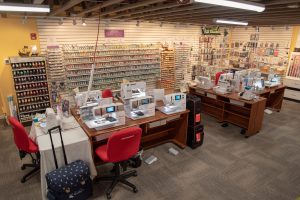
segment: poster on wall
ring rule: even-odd
[[[105,38],[124,38],[125,34],[124,35],[124,30],[110,29],[105,29],[104,32]]]
[[[293,77],[300,78],[300,53],[298,52],[293,52],[291,55],[289,64],[287,76]]]

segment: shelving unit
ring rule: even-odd
[[[156,83],[160,78],[160,68],[159,45],[147,44],[133,44],[131,45],[103,45],[98,47],[96,51],[95,64],[95,70],[93,82],[93,89],[104,89],[108,87],[111,89],[116,90],[120,88],[120,85],[124,78],[130,81],[143,81],[147,82],[147,88],[156,88]],[[90,74],[90,70],[94,61],[93,53],[94,55],[94,46],[90,45],[82,46],[66,45],[63,47],[64,63],[66,69],[67,87],[69,90],[77,87],[81,90],[86,90],[88,85]]]
[[[24,123],[32,121],[32,117],[38,112],[44,112],[47,107],[50,107],[50,101],[48,89],[47,77],[47,73],[45,61],[44,57],[30,57],[26,58],[16,57],[11,57],[10,61],[12,69],[15,88],[17,100],[18,116],[21,123]]]
[[[175,54],[174,49],[169,49],[165,47],[162,51],[161,54],[161,87],[165,89],[175,89]]]
[[[181,89],[179,88],[185,84],[185,82],[192,80],[191,79],[191,70],[189,70],[190,64],[191,47],[190,46],[186,44],[181,43],[175,45],[175,76],[176,80],[175,85],[175,89]]]
[[[65,67],[63,63],[63,56],[62,49],[58,46],[48,46],[47,49],[47,63],[49,87],[51,104],[53,109],[56,111],[58,105],[60,101],[60,95],[65,89],[65,84],[66,74]]]

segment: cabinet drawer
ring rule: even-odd
[[[283,82],[285,86],[286,85],[288,87],[299,89],[300,89],[300,80],[296,80],[285,78]]]
[[[296,100],[300,100],[300,91],[290,90],[291,89],[286,89],[285,92],[284,97]]]

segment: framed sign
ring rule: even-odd
[[[30,33],[30,36],[31,40],[37,40],[37,36],[36,33]]]
[[[105,36],[106,38],[113,37],[124,37],[124,30],[109,29],[105,29],[104,32],[105,32]]]

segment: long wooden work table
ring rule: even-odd
[[[72,114],[88,136],[92,146],[93,150],[93,154],[95,165],[102,163],[97,156],[94,156],[95,149],[99,146],[107,142],[108,137],[113,133],[120,130],[131,127],[139,126],[143,131],[141,143],[141,147],[144,149],[150,148],[161,144],[171,142],[175,144],[181,148],[185,148],[186,146],[189,110],[169,115],[167,115],[157,110],[155,116],[136,120],[131,119],[126,117],[126,121],[125,125],[109,128],[101,130],[97,130],[88,128],[85,123],[81,120],[80,116],[75,108],[70,110]]]
[[[222,94],[217,93],[211,89],[204,89],[196,87],[190,87],[190,93],[198,96],[201,98],[202,112],[214,117],[220,122],[226,122],[234,124],[242,128],[241,133],[245,134],[245,137],[249,137],[257,133],[261,130],[264,116],[264,111],[266,107],[270,108],[277,111],[280,111],[282,103],[285,86],[281,85],[276,87],[266,89],[258,95],[258,98],[250,101],[244,100],[239,97],[238,93]]]

